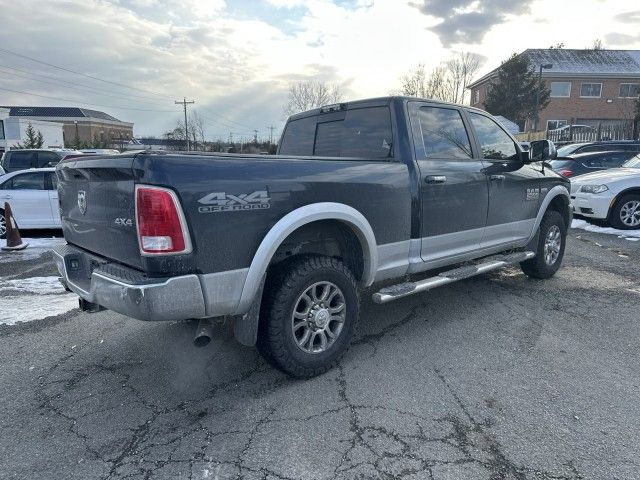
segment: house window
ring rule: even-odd
[[[474,104],[478,104],[480,101],[480,93],[479,89],[475,89],[473,93],[473,102]]]
[[[550,96],[555,98],[558,97],[570,97],[571,87],[571,82],[550,82],[550,88],[551,92]]]
[[[547,130],[554,130],[559,128],[568,124],[569,123],[565,120],[548,120],[547,123]]]
[[[581,83],[581,97],[594,98],[601,98],[602,83]]]
[[[630,83],[620,83],[619,98],[637,98],[640,94],[640,84],[634,83],[636,84]]]

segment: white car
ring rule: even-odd
[[[572,179],[571,188],[571,198],[575,214],[594,219],[604,220],[613,227],[619,229],[640,229],[640,155],[636,155],[620,167],[578,176]]]
[[[5,202],[9,203],[18,227],[26,229],[40,229],[61,228],[61,222],[58,203],[57,180],[55,173],[55,168],[38,168],[13,172],[0,176],[0,238],[4,238],[6,234],[6,227],[4,215],[4,206]]]

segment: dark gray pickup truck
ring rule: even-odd
[[[488,113],[468,107],[412,98],[392,97],[338,104],[295,115],[287,121],[276,156],[180,154],[146,152],[117,156],[63,160],[57,167],[60,206],[66,244],[55,250],[58,267],[67,287],[78,294],[85,311],[106,308],[142,320],[201,319],[202,329],[214,317],[233,317],[236,338],[245,345],[256,345],[268,362],[294,376],[309,377],[329,369],[347,349],[358,320],[360,292],[381,280],[398,279],[373,294],[373,301],[383,303],[512,264],[520,264],[525,274],[537,278],[550,278],[561,265],[571,213],[568,180],[554,173],[543,161],[554,156],[555,148],[547,141],[533,142],[527,153]],[[413,281],[411,275],[427,271],[436,272]]]

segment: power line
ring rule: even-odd
[[[0,64],[3,69],[7,69],[25,73],[29,75],[41,77],[76,87],[80,86],[94,90],[95,93],[109,92],[124,97],[129,97],[137,99],[146,99],[156,102],[159,100],[154,98],[145,96],[123,93],[118,92],[113,90],[97,89],[91,85],[65,80],[55,77],[38,73],[32,72],[15,67],[13,67],[6,65]],[[31,79],[37,81],[42,81],[37,79]],[[12,73],[10,74],[14,75],[16,74]]]
[[[80,75],[90,79],[110,84],[122,87],[140,91],[146,93],[159,96],[163,96],[162,94],[148,90],[142,89],[117,82],[107,80],[80,72],[56,65],[43,61],[37,59],[26,55],[15,52],[2,48],[0,48],[0,51],[19,57],[24,58],[37,63],[78,75]]]
[[[129,110],[147,112],[173,112],[173,110],[162,110],[146,109],[142,109],[127,107],[108,105],[78,101],[43,95],[17,90],[0,87],[0,90],[7,91],[15,93],[23,94],[49,99],[66,102],[106,108]]]
[[[40,82],[52,85],[57,85],[74,90],[81,88],[78,86],[74,86],[72,87],[64,85],[61,85],[52,81],[44,80],[29,78],[28,76],[15,73],[11,72],[7,72],[2,68],[0,66],[0,74],[9,76],[14,77],[18,77],[27,79],[33,81]],[[114,98],[122,100],[128,100],[128,99],[118,96],[106,94],[101,93],[89,88],[89,89],[82,88],[79,92],[83,90],[87,92],[96,94],[107,97]],[[153,104],[146,102],[137,102],[153,106]],[[72,83],[70,82],[64,82],[67,83]]]

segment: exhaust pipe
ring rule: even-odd
[[[200,319],[197,327],[194,339],[194,345],[197,347],[204,347],[209,344],[212,338],[213,334],[213,322],[209,319]]]

